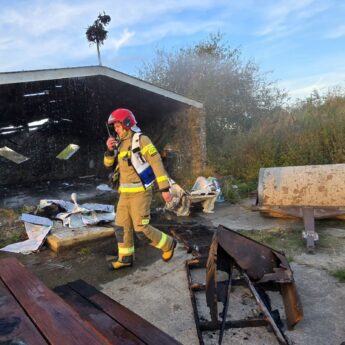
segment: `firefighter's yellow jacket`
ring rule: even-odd
[[[132,131],[128,131],[121,140],[120,144],[117,150],[117,154],[116,158],[113,152],[107,151],[104,156],[104,165],[108,168],[113,168],[113,170],[117,165],[120,173],[120,182],[119,193],[131,193],[140,192],[145,190],[136,171],[131,163],[131,154],[132,139],[134,134]],[[169,186],[168,176],[165,170],[159,153],[156,148],[148,137],[144,135],[140,135],[140,150],[142,155],[150,165],[154,173],[158,187],[160,191],[168,190]]]

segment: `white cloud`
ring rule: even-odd
[[[279,87],[280,87],[288,91],[290,97],[294,100],[298,99],[298,98],[302,99],[309,96],[315,90],[320,91],[318,92],[323,93],[332,88],[336,86],[340,86],[345,87],[345,70],[336,72],[338,73],[332,72],[314,75],[282,81],[278,83]]]
[[[110,33],[102,48],[103,58],[111,60],[112,56],[105,56],[113,53],[127,46],[131,46],[148,44],[167,36],[189,35],[208,28],[216,28],[213,19],[198,22],[183,22],[186,14],[192,16],[199,11],[205,11],[213,9],[215,5],[214,0],[162,0],[154,4],[152,0],[141,0],[125,2],[118,0],[105,0],[97,2],[86,0],[71,3],[66,1],[49,2],[42,0],[33,0],[29,2],[14,2],[3,5],[0,14],[0,69],[3,71],[29,69],[41,66],[45,68],[70,66],[84,64],[87,59],[94,61],[94,47],[88,45],[85,35],[86,28],[93,23],[99,12],[105,11],[112,19],[107,29]],[[223,6],[228,5],[228,0],[218,0],[216,6]],[[181,18],[180,22],[175,18]],[[123,32],[119,38],[119,32]]]
[[[4,39],[0,39],[0,50],[4,50],[4,51],[8,49],[10,49],[10,48],[12,44],[12,47],[14,42],[9,38],[2,38]]]
[[[330,31],[327,35],[326,33],[325,38],[334,39],[340,38],[345,36],[345,25],[341,25]]]
[[[136,25],[143,25],[149,23],[154,27],[156,23],[158,24],[170,19],[174,17],[175,15],[183,17],[185,12],[191,11],[191,13],[195,13],[213,9],[215,7],[225,5],[223,6],[228,6],[228,0],[217,0],[217,3],[213,0],[186,0],[182,1],[178,0],[161,0],[155,3],[151,0],[138,0],[140,1],[130,2],[132,1],[118,3],[113,5],[113,2],[109,2],[109,8],[112,8],[112,18],[111,27],[116,27]]]
[[[105,11],[112,19],[107,29],[108,37],[101,49],[102,60],[112,67],[121,64],[131,66],[143,58],[142,47],[147,52],[155,43],[172,42],[175,38],[182,42],[190,42],[189,37],[216,31],[228,32],[241,20],[243,15],[247,18],[254,15],[257,20],[263,20],[263,24],[257,32],[261,39],[255,41],[254,57],[269,62],[271,57],[281,56],[279,52],[288,50],[291,45],[284,37],[304,31],[310,19],[318,19],[317,14],[322,12],[334,2],[321,0],[244,0],[237,2],[226,0],[161,0],[157,2],[150,0],[123,1],[117,0],[101,0],[97,2],[88,0],[71,1],[63,0],[50,1],[40,0],[3,2],[0,14],[0,71],[10,71],[28,69],[55,68],[97,64],[96,47],[88,44],[85,35],[86,27],[92,24],[99,12]],[[293,95],[309,94],[313,89],[336,84],[344,80],[344,73],[334,73],[333,77],[328,75],[291,80],[281,84]],[[328,33],[328,38],[337,38],[345,35],[345,26],[341,25]],[[239,30],[245,37],[255,30],[254,23],[247,22]],[[266,68],[270,70],[273,62]],[[268,44],[274,39],[274,45]],[[301,48],[300,57],[304,56]],[[232,40],[231,32],[228,37]],[[245,40],[239,44],[246,44]],[[139,49],[126,49],[130,47]]]
[[[211,32],[216,30],[220,27],[220,22],[216,21],[211,21],[207,22],[201,21],[190,21],[187,26],[186,23],[182,21],[177,21],[171,20],[171,21],[159,24],[139,34],[139,32],[134,44],[139,45],[155,42],[162,39],[166,37],[189,35],[194,34],[198,32]]]
[[[64,31],[69,32],[68,28],[74,30],[82,21],[83,16],[91,11],[95,11],[96,6],[87,4],[86,5],[76,4],[75,5],[65,4],[61,2],[50,4],[44,4],[40,2],[31,2],[25,6],[19,6],[11,8],[4,8],[0,14],[0,19],[1,27],[6,27],[13,33],[20,33],[25,36],[31,36],[35,37],[42,36],[49,34],[53,31],[63,32]]]
[[[126,28],[125,28],[120,38],[118,39],[110,39],[107,45],[107,47],[108,49],[113,47],[117,50],[124,46],[135,34],[135,32],[131,32]]]
[[[306,19],[313,17],[320,13],[325,11],[330,5],[324,3],[317,0],[282,0],[266,7],[265,6],[260,9],[265,22],[264,26],[256,31],[256,36],[270,36],[273,38],[279,38],[290,35],[301,30],[307,24]]]

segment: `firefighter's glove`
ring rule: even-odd
[[[171,211],[173,212],[177,210],[180,205],[180,199],[182,199],[176,196],[174,196],[171,201],[166,203],[165,209],[169,211]]]
[[[173,199],[173,195],[168,191],[164,191],[166,192],[162,192],[162,198],[164,199],[165,203],[170,203]]]
[[[117,143],[114,137],[109,137],[106,142],[106,145],[109,151],[111,151],[115,149],[117,145]]]

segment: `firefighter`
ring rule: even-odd
[[[156,182],[165,202],[169,202],[173,199],[169,189],[169,181],[160,156],[157,150],[149,138],[141,133],[141,131],[137,126],[137,122],[132,112],[128,109],[118,108],[111,113],[108,120],[108,125],[112,126],[117,136],[108,138],[106,142],[107,150],[104,156],[104,163],[105,167],[114,169],[119,175],[119,185],[118,190],[120,194],[116,212],[115,222],[116,226],[115,233],[118,245],[118,256],[116,260],[109,262],[112,269],[118,269],[133,265],[135,250],[133,229],[139,238],[147,237],[151,241],[151,245],[161,250],[163,260],[168,261],[172,258],[177,243],[175,239],[150,225],[150,207],[152,199],[152,191],[153,183]]]

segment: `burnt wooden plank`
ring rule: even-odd
[[[236,328],[257,327],[267,326],[270,324],[269,323],[266,319],[262,318],[247,318],[249,319],[234,320],[225,322],[225,329]],[[215,325],[213,322],[209,322],[205,321],[207,322],[201,322],[200,325],[200,330],[203,331],[212,331],[217,330],[221,328],[221,322],[219,322]]]
[[[188,242],[195,242],[197,243],[201,241],[205,242],[205,241],[210,243],[212,240],[214,233],[214,232],[207,228],[203,228],[189,229],[188,228],[184,229],[174,228],[173,227],[169,229],[171,234],[172,233],[179,237]]]
[[[33,273],[28,270],[15,258],[5,258],[0,261],[0,277],[6,286],[16,298],[17,301],[29,316],[37,328],[51,344],[62,345],[76,345],[85,344],[100,345],[108,344],[100,339],[80,318],[76,312],[58,296],[45,286]]]
[[[39,332],[12,295],[5,287],[0,279],[0,344],[9,344],[14,341],[28,345],[46,345],[48,344],[41,334]]]
[[[159,329],[149,322],[112,299],[99,291],[92,286],[81,280],[79,280],[68,284],[70,287],[81,295],[89,300],[99,308],[101,309],[120,324],[134,334],[145,343],[151,345],[182,345],[170,336]]]
[[[68,303],[74,310],[78,312],[81,318],[89,324],[93,326],[96,332],[107,339],[112,345],[141,345],[146,344],[122,326],[115,320],[109,316],[91,302],[73,290],[67,285],[62,285],[53,290]]]
[[[206,229],[200,232],[200,230],[195,236],[191,231],[187,232],[180,229],[171,229],[170,234],[180,242],[182,242],[188,253],[192,253],[193,256],[207,258],[208,256],[210,245],[212,241],[213,234],[210,230]]]

